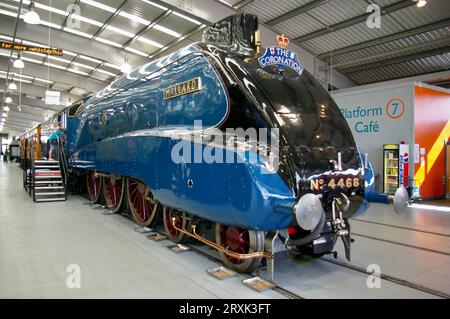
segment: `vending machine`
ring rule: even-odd
[[[397,189],[402,186],[406,188],[409,186],[409,144],[388,144],[383,146],[383,192],[389,194],[394,194]]]

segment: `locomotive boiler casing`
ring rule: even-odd
[[[352,203],[344,217],[349,217],[358,209],[364,195],[364,178],[359,155],[347,124],[326,91],[305,71],[302,77],[311,92],[301,100],[306,104],[286,105],[299,98],[294,84],[300,77],[284,78],[268,71],[260,72],[257,63],[212,45],[196,43],[132,71],[86,101],[74,116],[68,118],[67,134],[68,138],[67,146],[74,168],[85,169],[131,177],[141,180],[149,186],[155,199],[163,204],[218,223],[256,230],[273,230],[296,226],[293,209],[303,194],[314,192],[319,195],[329,218],[331,201],[336,195],[344,192]],[[215,128],[223,132],[230,127],[279,129],[279,170],[271,173],[267,167],[267,158],[251,148],[223,148],[223,159],[232,156],[241,160],[231,163],[214,163],[196,162],[194,157],[178,162],[173,160],[173,150],[187,142],[191,149],[205,151],[209,146],[203,141],[191,141],[190,137],[201,136],[207,130]],[[165,89],[198,78],[199,90],[165,99]],[[327,185],[311,190],[320,178],[326,185],[331,178],[337,181],[341,178],[359,179],[351,187],[333,188]],[[289,112],[282,112],[283,106],[303,122],[303,131],[293,128],[294,121],[287,123]],[[338,159],[338,152],[342,158],[341,169],[331,163]],[[196,131],[194,121],[202,121],[203,130]],[[281,84],[268,90],[272,82]],[[321,111],[331,116],[321,117]]]

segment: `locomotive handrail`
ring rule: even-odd
[[[229,71],[224,67],[219,59],[212,53],[208,51],[204,50],[199,50],[197,51],[191,52],[187,54],[180,57],[169,64],[173,64],[191,55],[202,54],[207,56],[214,60],[215,63],[220,69],[232,86],[236,84],[236,83]],[[137,78],[133,81],[127,83],[115,89],[109,93],[103,96],[96,99],[94,95],[93,101],[98,102],[102,101],[107,98],[114,94],[118,91],[125,88],[125,87],[130,86],[142,80],[152,76],[154,74],[167,67],[169,65],[166,65],[156,69],[150,73]],[[76,116],[80,114],[86,107],[88,103],[84,103],[77,111]]]

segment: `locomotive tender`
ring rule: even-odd
[[[285,36],[280,37],[280,47],[267,48],[265,56],[279,54],[277,59],[261,59],[257,16],[243,14],[229,17],[208,28],[201,43],[195,43],[133,70],[91,97],[75,103],[66,110],[66,150],[71,168],[78,172],[85,172],[89,197],[94,203],[104,199],[111,211],[118,212],[128,207],[137,223],[143,226],[152,225],[160,212],[168,237],[176,243],[193,236],[218,250],[227,267],[243,271],[253,270],[265,256],[271,258],[264,238],[269,234],[275,234],[287,247],[317,255],[331,252],[337,239],[342,237],[350,258],[350,228],[348,220],[365,203],[365,169],[349,127],[335,103],[327,92],[301,65],[294,53],[288,51]],[[205,222],[214,225],[215,240],[206,240],[194,226]],[[256,135],[250,137],[249,129],[255,129]]]

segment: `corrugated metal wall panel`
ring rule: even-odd
[[[450,69],[450,54],[446,54],[409,61],[394,65],[389,65],[368,70],[361,71],[350,74],[347,74],[352,80],[359,84],[363,84],[380,81],[384,81],[397,78],[410,77],[419,74],[437,72]]]
[[[308,12],[308,14],[320,21],[325,25],[332,25],[352,18],[366,13],[366,9],[368,5],[364,0],[347,0],[343,1],[331,1]]]
[[[406,28],[413,28],[417,27],[450,17],[450,0],[428,0],[426,6],[419,8],[417,6],[413,6],[391,13],[390,16],[403,26]]]
[[[275,26],[274,29],[278,31],[279,33],[283,33],[288,34],[291,39],[310,33],[323,28],[325,26],[307,14],[302,14],[287,20]]]
[[[285,0],[281,1],[267,0],[256,0],[243,8],[243,12],[244,11],[257,15],[261,20],[261,21],[266,22],[274,18],[291,11],[308,3],[312,0]]]
[[[370,29],[365,22],[348,27],[305,42],[300,44],[316,54],[320,54],[332,50],[348,46],[380,37],[399,32],[404,30],[393,20],[387,16],[382,21],[381,29]]]
[[[425,49],[424,48],[414,49],[414,46],[421,45],[432,41],[449,38],[450,40],[450,27],[440,29],[417,35],[412,36],[398,40],[360,50],[351,52],[333,57],[333,64],[337,63],[350,62],[360,58],[372,56],[381,53],[404,48],[410,47],[411,49],[408,53],[398,54],[397,55],[393,54],[392,57],[428,50],[443,46],[446,44],[436,45],[431,45]],[[330,64],[330,58],[326,58],[325,62]]]

